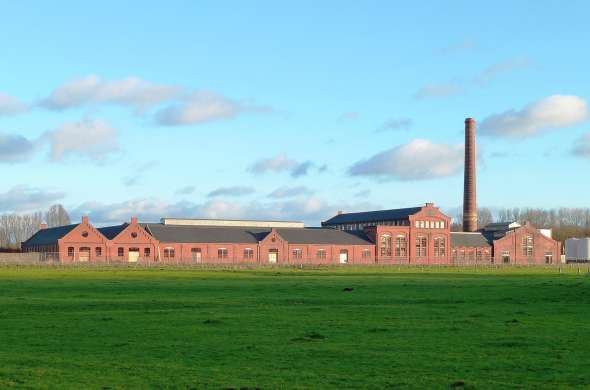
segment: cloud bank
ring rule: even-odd
[[[588,107],[586,101],[577,96],[567,95],[553,95],[528,104],[521,110],[516,110],[512,109],[501,113],[492,115],[486,118],[481,122],[480,129],[482,134],[500,137],[530,137],[538,135],[546,131],[577,125],[587,120],[589,116]]]
[[[165,101],[179,96],[181,89],[175,86],[162,84],[155,84],[136,77],[130,77],[119,80],[103,80],[93,74],[83,78],[72,80],[60,85],[47,97],[40,102],[40,106],[53,110],[61,110],[95,104],[111,104],[131,107],[138,110],[142,110],[159,104]]]
[[[349,170],[349,174],[355,176],[369,176],[402,180],[423,180],[451,176],[460,172],[463,168],[464,148],[462,144],[453,145],[437,144],[425,139],[416,139],[407,144],[397,146],[379,153],[367,159],[355,163]]]
[[[41,209],[45,209],[65,197],[65,193],[61,192],[48,191],[38,188],[25,185],[20,185],[12,188],[6,192],[0,194],[0,213],[21,213],[37,211]]]
[[[118,131],[105,122],[100,120],[82,120],[84,121],[66,123],[58,128],[48,132],[42,137],[50,143],[50,155],[52,161],[61,161],[66,157],[74,155],[78,156],[96,161],[102,160],[112,153],[118,150]]]
[[[17,99],[13,97],[0,93],[0,116],[8,116],[17,114],[25,111],[29,108],[26,104],[21,102]]]
[[[9,163],[14,163],[27,161],[31,156],[35,146],[33,142],[20,135],[4,134],[0,134],[0,162]]]

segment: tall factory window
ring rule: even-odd
[[[363,249],[362,254],[362,258],[364,259],[371,258],[371,253],[370,249]]]
[[[398,257],[405,257],[407,254],[407,244],[406,237],[403,235],[399,235],[396,237],[395,244],[395,256]]]
[[[69,257],[73,257],[74,255],[74,247],[68,247],[67,252],[67,253]]]
[[[392,254],[392,240],[391,235],[387,234],[385,234],[381,236],[381,242],[380,247],[382,256],[391,256]]]
[[[294,249],[293,252],[293,258],[296,259],[301,259],[302,257],[302,250],[300,249]]]
[[[228,258],[228,250],[225,248],[218,248],[218,259],[224,259]]]
[[[254,255],[254,253],[253,249],[249,248],[246,248],[243,255],[244,259],[253,259]]]
[[[427,239],[426,237],[418,236],[416,239],[416,255],[419,257],[425,257],[426,255],[427,243]]]
[[[118,257],[123,257],[124,255],[124,248],[120,247],[118,249]]]
[[[443,238],[435,238],[434,243],[434,256],[437,257],[444,257],[446,253],[446,246],[445,239]]]
[[[533,247],[534,249],[533,237],[529,235],[522,237],[522,255],[528,257],[532,257],[533,255]]]
[[[323,249],[318,249],[317,252],[317,258],[320,259],[325,259],[326,257],[326,251]]]

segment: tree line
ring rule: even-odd
[[[498,222],[517,222],[521,224],[528,222],[537,228],[549,228],[553,230],[553,238],[560,241],[564,241],[568,238],[577,237],[586,237],[590,236],[590,208],[561,208],[553,209],[531,208],[505,208],[493,210],[488,208],[483,207],[478,209],[478,226],[483,227],[489,223]],[[454,222],[452,226],[453,231],[462,231],[462,215],[460,214],[454,218]]]
[[[45,223],[50,227],[55,227],[67,225],[71,223],[70,217],[64,207],[60,203],[52,206],[45,212],[37,212],[22,215],[16,214],[0,215],[0,249],[20,249],[20,245],[38,231],[41,224]]]

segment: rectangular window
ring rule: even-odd
[[[545,252],[544,256],[546,265],[547,264],[551,264],[552,262],[553,255],[552,252]]]
[[[175,256],[175,249],[171,247],[168,247],[164,249],[164,258],[167,259],[174,258]]]
[[[150,257],[151,253],[151,252],[150,248],[144,248],[144,257],[146,258]]]
[[[95,256],[98,257],[102,256],[102,248],[100,247],[96,247],[95,250]]]
[[[396,237],[395,244],[395,256],[398,257],[405,257],[407,253],[407,244],[406,239],[404,235],[399,235]]]
[[[508,251],[503,251],[502,254],[502,263],[506,264],[510,263],[510,252]]]
[[[367,259],[371,258],[371,251],[369,249],[366,249],[362,250],[362,257],[363,259]]]
[[[424,257],[426,256],[427,248],[427,238],[425,237],[417,237],[416,240],[416,256],[420,257]]]
[[[317,258],[320,259],[326,259],[326,251],[323,249],[319,249],[317,252]]]
[[[296,259],[302,259],[302,250],[300,249],[294,249],[293,252],[293,258]]]
[[[441,221],[440,225],[441,229],[444,229],[445,227],[445,222],[443,221]]]
[[[123,257],[124,255],[124,248],[120,247],[118,249],[118,257]]]
[[[68,248],[67,252],[69,257],[73,257],[74,255],[74,247],[68,247]]]
[[[228,250],[225,248],[219,248],[218,251],[218,259],[224,259],[228,258]]]
[[[254,251],[250,248],[246,248],[244,251],[244,259],[253,259],[254,255]]]

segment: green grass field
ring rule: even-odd
[[[59,388],[94,389],[157,388],[260,389],[389,388],[590,388],[590,276],[574,272],[559,274],[556,269],[503,269],[495,271],[468,269],[358,268],[313,270],[269,269],[239,271],[102,268],[0,268],[0,388]]]

